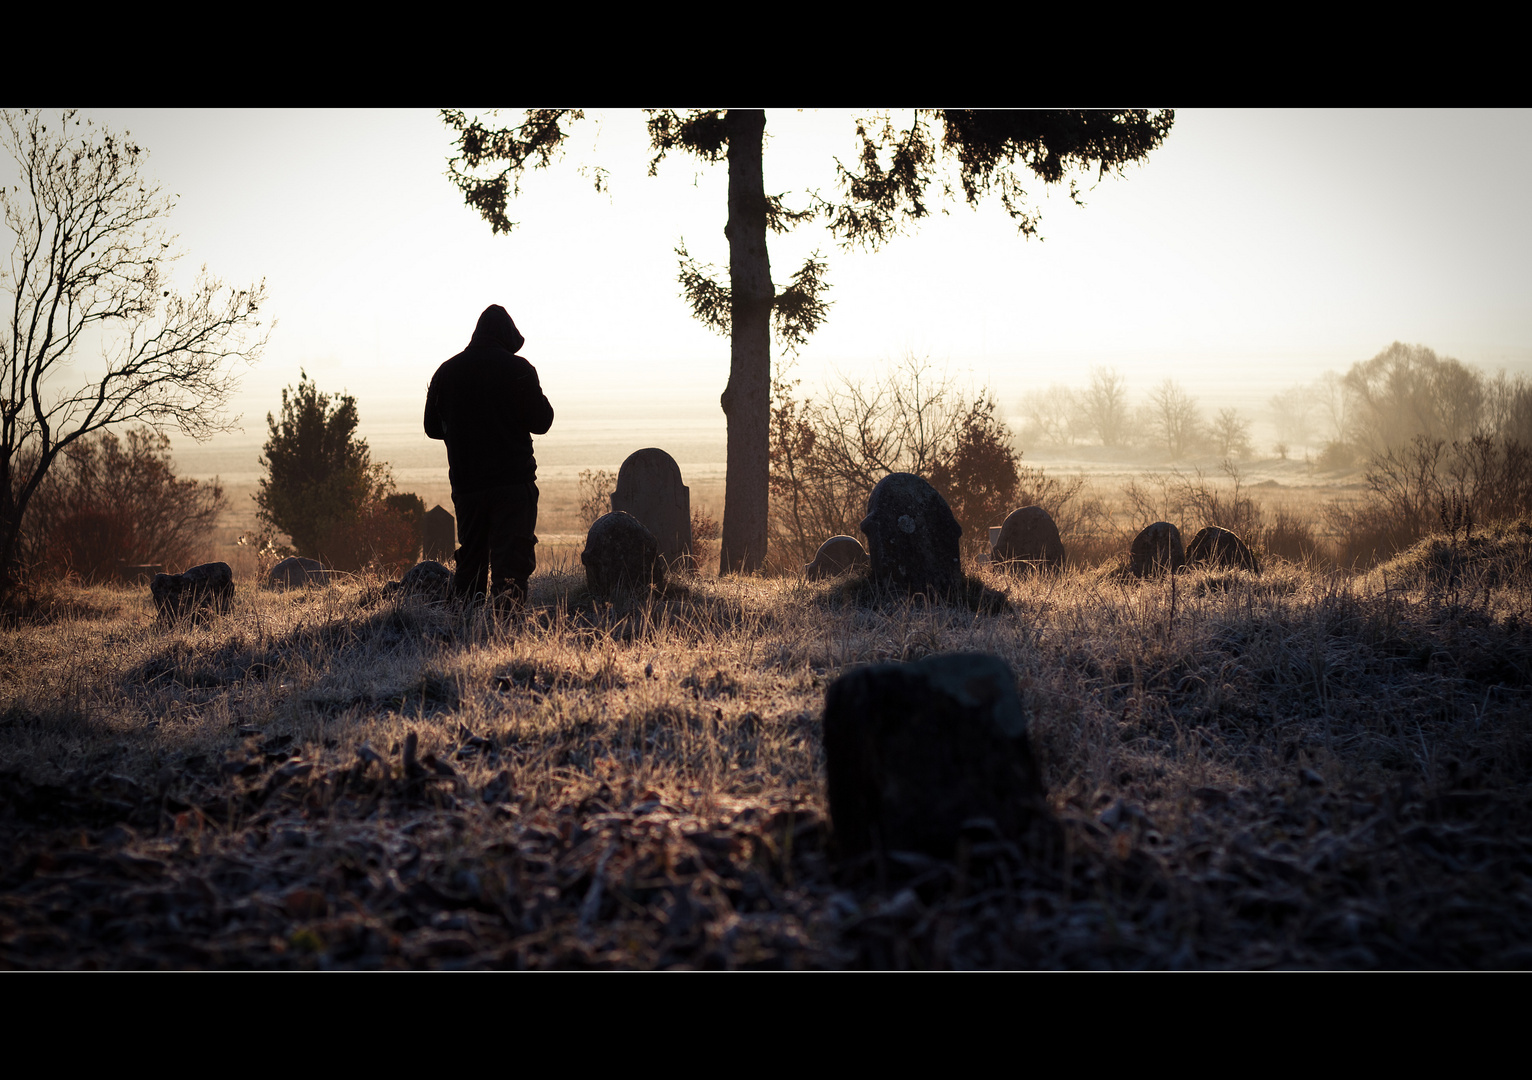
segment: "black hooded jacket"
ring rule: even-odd
[[[553,422],[553,409],[542,392],[535,368],[516,352],[525,342],[505,308],[494,304],[483,312],[467,349],[443,363],[432,378],[425,407],[424,428],[429,438],[446,440],[452,491],[468,493],[510,484],[535,481],[536,471],[531,435],[547,433]]]

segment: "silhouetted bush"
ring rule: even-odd
[[[119,566],[156,563],[180,570],[196,560],[226,502],[222,485],[175,477],[169,437],[146,428],[132,428],[122,436],[103,430],[69,446],[34,496],[19,541],[21,562],[35,573],[49,578],[73,574],[89,582],[115,577]]]
[[[582,527],[587,529],[599,518],[611,511],[610,497],[615,490],[617,482],[617,474],[607,470],[588,470],[581,470],[578,480],[578,494]]]
[[[359,420],[354,397],[344,394],[333,397],[319,392],[314,382],[301,372],[298,387],[283,390],[280,420],[268,413],[269,436],[259,461],[267,471],[255,496],[260,522],[292,539],[292,553],[318,559],[335,569],[355,572],[371,564],[393,574],[411,566],[419,554],[425,507],[418,495],[396,492],[388,465],[372,462],[366,440],[355,435]]]

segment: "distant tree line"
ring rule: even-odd
[[[1323,468],[1362,467],[1378,455],[1407,446],[1418,435],[1450,445],[1478,436],[1532,446],[1532,384],[1523,376],[1493,375],[1422,346],[1395,343],[1369,360],[1357,362],[1344,374],[1331,371],[1308,384],[1296,384],[1268,399],[1269,415],[1278,436],[1271,451],[1281,457],[1300,447],[1317,447],[1316,463]],[[1022,440],[1025,445],[1062,447],[1093,445],[1163,452],[1173,460],[1202,455],[1236,459],[1252,456],[1251,419],[1230,407],[1208,416],[1189,392],[1172,378],[1161,381],[1136,403],[1130,400],[1125,378],[1113,369],[1098,366],[1083,389],[1056,383],[1022,397]]]
[[[1125,378],[1112,368],[1094,367],[1084,389],[1058,383],[1023,396],[1021,440],[1028,445],[1062,447],[1092,445],[1162,452],[1174,460],[1211,454],[1224,458],[1243,458],[1251,455],[1250,420],[1232,408],[1224,408],[1210,419],[1199,409],[1198,400],[1174,379],[1165,379],[1150,390],[1145,400],[1135,404],[1130,400]]]

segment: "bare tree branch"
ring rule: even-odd
[[[256,361],[268,338],[256,316],[265,297],[264,281],[241,291],[228,288],[202,268],[190,293],[182,295],[163,284],[177,256],[165,224],[173,203],[142,173],[146,151],[68,111],[50,125],[36,111],[0,117],[0,141],[16,162],[20,183],[0,190],[0,206],[11,242],[9,259],[0,275],[0,296],[7,320],[0,365],[0,586],[11,582],[12,554],[26,506],[59,454],[93,432],[132,420],[159,430],[172,427],[199,440],[233,425],[221,410],[237,383],[237,367]],[[79,356],[81,345],[100,339],[100,359],[87,365]]]

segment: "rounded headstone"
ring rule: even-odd
[[[150,584],[151,594],[161,617],[170,618],[189,613],[200,614],[210,610],[222,612],[228,610],[232,602],[234,591],[232,569],[226,562],[216,562],[195,566],[180,574],[157,574]]]
[[[829,810],[837,845],[844,856],[875,849],[923,851],[944,859],[953,856],[966,822],[987,818],[1005,835],[1018,836],[1040,815],[1046,815],[1045,788],[1029,743],[1027,714],[1010,667],[999,657],[981,654],[943,654],[907,664],[887,663],[854,669],[837,679],[827,690],[823,723]]]
[[[633,452],[620,466],[616,487],[610,498],[612,510],[630,514],[643,524],[653,535],[668,566],[690,566],[692,543],[689,489],[683,482],[679,466],[671,455],[659,448],[647,448]]]
[[[453,583],[453,572],[440,562],[433,560],[425,560],[418,563],[403,575],[399,583],[399,588],[404,591],[425,594],[439,594],[444,597],[450,593]]]
[[[1130,571],[1140,577],[1174,571],[1185,565],[1185,552],[1179,531],[1175,525],[1163,521],[1150,524],[1137,535],[1130,545]]]
[[[816,580],[837,575],[851,569],[868,564],[868,556],[860,542],[851,536],[839,535],[826,540],[819,548],[813,561],[804,567],[805,575],[808,580]]]
[[[992,554],[992,562],[1013,571],[1033,568],[1055,570],[1062,568],[1065,554],[1058,529],[1050,514],[1042,507],[1034,505],[1017,509],[1009,515],[1002,526]]]
[[[867,515],[859,525],[867,539],[871,573],[876,580],[928,595],[945,595],[956,591],[962,582],[959,543],[962,531],[945,499],[925,480],[911,473],[893,473],[883,478],[874,488],[869,498]]]
[[[590,528],[581,561],[585,568],[588,587],[593,594],[606,595],[622,588],[664,587],[665,581],[665,564],[655,537],[638,519],[622,511],[615,511],[599,518]]]
[[[1205,563],[1214,567],[1245,569],[1258,574],[1260,570],[1259,561],[1246,543],[1235,532],[1216,526],[1209,526],[1199,530],[1187,548],[1186,555],[1188,563]]]
[[[273,567],[268,576],[268,588],[285,589],[308,585],[327,583],[328,577],[322,564],[314,559],[297,556],[293,556],[282,560]]]

